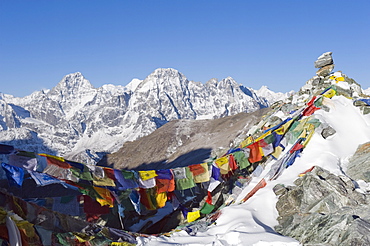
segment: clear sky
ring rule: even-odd
[[[67,74],[79,71],[97,88],[105,84],[125,85],[134,78],[144,79],[157,68],[176,68],[190,80],[205,82],[212,78],[222,79],[231,76],[239,83],[257,89],[264,84],[272,90],[284,92],[298,89],[317,72],[313,64],[317,57],[327,51],[332,51],[336,70],[340,70],[357,81],[365,88],[370,87],[370,0],[280,0],[242,1],[162,0],[132,1],[116,0],[0,0],[0,92],[17,96],[24,96],[41,89],[51,89]]]

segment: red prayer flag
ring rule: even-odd
[[[245,202],[246,201],[251,197],[260,189],[266,186],[267,184],[264,178],[248,193],[242,200],[242,202]]]
[[[229,165],[232,171],[236,170],[238,168],[237,164],[233,155],[231,154],[229,157]]]
[[[211,205],[212,205],[212,196],[210,191],[208,191],[207,196],[207,198],[205,202],[206,202]]]
[[[193,164],[195,165],[190,165],[189,168],[190,170],[193,174],[195,176],[202,174],[206,171],[205,170],[201,164]]]
[[[259,142],[256,142],[246,147],[250,149],[250,154],[248,159],[250,163],[253,163],[258,162],[262,160],[262,155],[260,149]]]
[[[167,192],[171,192],[175,190],[175,182],[173,178],[171,179],[158,179],[156,178],[157,193]]]
[[[309,116],[311,115],[316,111],[318,110],[321,109],[313,105],[311,105],[309,106],[303,110],[302,115],[305,116]]]
[[[304,145],[300,144],[301,143],[297,143],[291,148],[290,153],[294,153],[294,152],[303,148],[304,148]]]
[[[116,181],[116,178],[114,173],[114,169],[105,167],[103,167],[104,171],[104,172],[108,178],[109,178]]]

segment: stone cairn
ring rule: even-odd
[[[327,53],[323,53],[320,57],[319,55],[318,59],[314,62],[315,68],[319,68],[320,69],[316,72],[317,76],[322,76],[324,77],[328,75],[333,71],[334,67],[332,56],[332,52],[325,52]]]

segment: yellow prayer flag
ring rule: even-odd
[[[306,129],[304,129],[299,136],[298,139],[301,138],[305,138],[307,134],[307,133]]]
[[[250,136],[248,137],[243,141],[240,143],[240,147],[243,148],[249,145],[254,142],[253,138],[254,137]]]
[[[167,193],[165,192],[161,192],[163,193],[156,194],[156,196],[157,208],[161,208],[164,207],[167,200]]]
[[[323,96],[329,98],[331,98],[336,95],[336,91],[334,89],[330,89],[324,93]]]
[[[345,81],[344,77],[338,77],[337,76],[336,81]]]
[[[108,189],[99,187],[93,187],[95,190],[102,198],[96,198],[96,201],[100,203],[101,206],[109,205],[109,207],[113,207],[114,206],[114,202],[110,192]]]
[[[187,216],[187,220],[189,223],[194,221],[198,219],[200,216],[200,210],[198,210],[194,212],[188,212]]]
[[[93,178],[93,184],[97,186],[116,186],[115,182],[113,181],[115,180],[113,180],[108,177],[106,177],[100,178],[94,175]]]
[[[157,176],[156,172],[154,171],[156,170],[150,170],[148,171],[138,171],[140,178],[144,181],[148,180]]]
[[[278,146],[274,149],[276,150],[272,153],[272,156],[276,158],[277,160],[278,158],[282,152],[283,150],[284,149],[280,146]]]
[[[221,168],[222,165],[223,167],[223,165],[228,163],[229,161],[228,156],[224,156],[224,157],[219,158],[215,160],[215,165],[216,163],[217,167]]]

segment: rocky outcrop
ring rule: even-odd
[[[275,192],[279,197],[276,207],[279,213],[278,221],[279,225],[275,227],[276,231],[286,236],[292,237],[298,240],[304,245],[370,245],[370,196],[356,191],[353,183],[348,177],[342,176],[337,176],[319,167],[314,167],[314,169],[295,181],[295,186],[286,186],[279,185],[274,188]]]
[[[352,179],[357,180],[363,180],[366,182],[370,182],[370,142],[369,142],[359,146],[355,153],[349,160],[349,162],[347,166],[346,174],[350,176]]]

